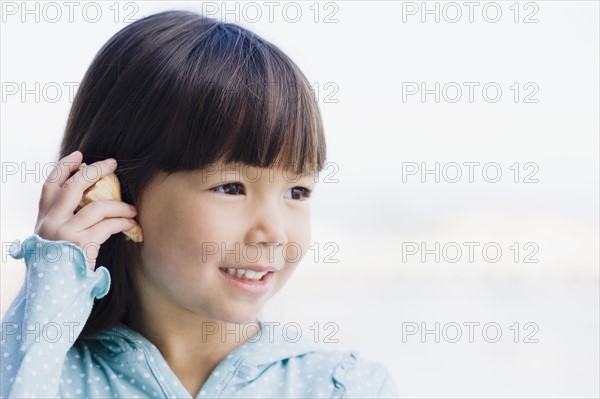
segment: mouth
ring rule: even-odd
[[[242,280],[255,281],[264,281],[264,279],[269,273],[273,273],[275,270],[271,268],[255,268],[257,267],[249,268],[231,268],[223,267],[219,269],[225,272],[234,277]]]
[[[245,270],[243,275],[237,275],[240,273],[239,269],[233,274],[231,274],[231,268],[219,268],[219,274],[224,277],[229,286],[247,295],[254,296],[262,296],[270,290],[274,273],[273,271],[267,271],[264,275],[258,276]],[[248,278],[253,276],[255,278]]]

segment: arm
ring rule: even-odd
[[[102,297],[107,294],[110,286],[110,276],[107,268],[99,267],[93,272],[87,265],[83,252],[78,246],[66,241],[49,241],[35,234],[27,238],[20,246],[18,241],[13,243],[10,254],[15,259],[25,259],[26,275],[24,284],[9,308],[2,323],[2,338],[0,342],[1,386],[1,398],[54,397],[58,394],[60,377],[66,354],[78,337],[90,314],[94,299]]]
[[[26,268],[25,282],[2,324],[2,338],[0,342],[1,390],[2,397],[49,397],[59,394],[60,375],[66,354],[81,332],[90,314],[94,298],[100,298],[108,293],[110,278],[107,268],[95,268],[97,254],[88,255],[81,250],[93,244],[95,248],[102,244],[113,234],[131,229],[137,223],[132,219],[136,213],[135,208],[120,201],[110,200],[97,200],[84,206],[77,211],[85,192],[103,177],[108,175],[116,168],[117,162],[109,158],[80,168],[83,153],[76,151],[59,161],[44,183],[40,199],[38,216],[33,235],[27,238],[20,247],[17,241],[10,252],[14,259],[25,258]],[[87,172],[90,167],[101,172],[89,179]]]

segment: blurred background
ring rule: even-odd
[[[24,264],[7,256],[6,243],[32,235],[45,166],[55,161],[75,88],[98,50],[117,31],[134,20],[166,9],[189,9],[246,26],[282,48],[295,61],[313,84],[325,121],[329,159],[312,198],[312,248],[289,283],[264,309],[269,319],[296,323],[324,349],[354,349],[366,359],[387,366],[403,397],[599,397],[599,3],[594,1],[466,2],[154,2],[78,3],[71,13],[64,3],[3,2],[1,37],[2,116],[0,120],[2,168],[2,226],[1,311],[3,315],[23,282]]]

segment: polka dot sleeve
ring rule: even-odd
[[[17,296],[8,309],[2,322],[0,347],[1,383],[1,398],[9,398],[57,397],[59,393],[59,381],[66,354],[80,334],[91,311],[94,298],[101,298],[108,293],[110,285],[110,276],[108,270],[101,266],[94,271],[90,270],[82,250],[77,246],[66,241],[48,241],[35,234],[24,240],[22,244],[16,239],[9,247],[9,254],[15,259],[24,259],[26,267],[25,281]]]

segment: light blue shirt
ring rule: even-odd
[[[93,301],[106,295],[110,287],[110,273],[101,265],[93,272],[87,267],[83,251],[77,246],[66,241],[48,241],[34,234],[22,242],[14,241],[8,253],[15,259],[25,259],[26,269],[25,283],[10,306],[2,323],[2,336],[0,353],[2,398],[60,397],[65,398],[141,398],[150,397],[173,398],[192,398],[171,369],[156,346],[141,334],[123,323],[88,338],[77,338],[91,312]],[[365,360],[354,351],[325,350],[305,336],[287,340],[279,323],[256,320],[260,327],[260,332],[235,349],[217,365],[197,394],[196,398],[351,398],[399,397],[397,388],[385,366]]]

